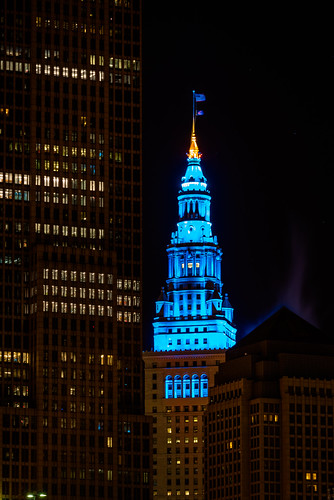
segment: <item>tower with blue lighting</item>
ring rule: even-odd
[[[154,336],[154,349],[143,353],[145,368],[145,412],[153,418],[153,496],[158,500],[164,500],[169,496],[185,500],[192,498],[204,500],[204,449],[203,418],[209,399],[209,388],[214,385],[214,379],[220,364],[225,362],[226,349],[235,344],[236,330],[233,320],[233,309],[223,288],[221,273],[222,251],[218,244],[217,237],[213,235],[210,213],[211,197],[201,166],[201,158],[195,132],[196,100],[204,100],[204,95],[193,93],[193,117],[191,139],[185,174],[181,181],[181,188],[178,194],[178,219],[176,231],[172,233],[170,242],[167,247],[168,267],[166,283],[158,297],[153,324]]]
[[[156,303],[156,314],[153,325],[154,331],[154,351],[165,351],[209,349],[224,349],[235,345],[236,329],[233,323],[233,309],[226,294],[222,291],[221,267],[222,251],[218,244],[217,237],[213,235],[210,213],[211,197],[201,166],[201,154],[197,145],[195,130],[195,119],[193,119],[191,142],[187,160],[187,167],[178,196],[178,217],[177,230],[172,233],[170,243],[167,247],[168,263],[168,277]]]

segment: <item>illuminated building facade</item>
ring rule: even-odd
[[[210,214],[211,198],[201,166],[201,157],[197,145],[193,119],[193,127],[186,171],[178,197],[179,217],[176,233],[172,233],[171,242],[167,247],[168,263],[168,277],[156,304],[156,316],[153,323],[154,331],[154,351],[144,353],[145,369],[145,393],[146,415],[153,415],[153,496],[164,500],[167,496],[204,499],[203,484],[203,414],[208,401],[208,391],[213,382],[219,364],[225,360],[225,350],[235,344],[236,329],[233,324],[233,311],[226,294],[222,294],[221,267],[221,252],[216,238],[212,233]]]
[[[288,498],[294,500],[332,498],[334,483],[333,419],[334,409],[334,341],[284,307],[245,337],[233,348],[226,352],[226,361],[217,374],[214,388],[210,389],[210,399],[205,417],[205,482],[207,499],[260,500]]]
[[[139,0],[90,1],[4,0],[0,6],[0,391],[0,498],[5,499],[23,499],[28,492],[45,492],[51,498],[131,498],[146,499],[150,497],[150,419],[144,416],[141,309],[141,43],[141,6]]]

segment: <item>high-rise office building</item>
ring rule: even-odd
[[[156,302],[156,316],[154,320],[154,351],[144,352],[145,370],[145,402],[147,415],[153,416],[153,496],[161,500],[170,496],[182,499],[195,498],[204,499],[204,483],[203,414],[208,402],[208,391],[213,382],[219,364],[225,360],[225,350],[235,344],[236,329],[233,323],[233,310],[226,294],[222,294],[221,265],[222,252],[218,245],[217,239],[212,233],[210,213],[211,196],[201,166],[201,156],[197,145],[193,118],[193,127],[186,171],[178,196],[179,216],[177,231],[172,233],[171,242],[167,247],[168,263],[167,285]]]
[[[2,499],[25,498],[27,493],[45,493],[51,498],[150,498],[150,424],[144,413],[143,388],[141,311],[141,0],[11,0],[3,0],[0,6],[0,394],[0,495]]]
[[[334,342],[320,331],[284,307],[273,315],[226,352],[226,362],[219,367],[214,388],[210,390],[210,399],[205,418],[205,479],[207,499],[259,500],[280,499],[302,500],[307,499],[332,499],[334,492],[334,450],[333,446],[334,382]]]

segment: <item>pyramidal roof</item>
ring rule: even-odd
[[[215,384],[219,385],[244,378],[258,382],[264,382],[253,387],[253,396],[280,397],[279,379],[284,376],[291,377],[334,378],[334,340],[284,306],[255,329],[226,351],[226,362],[220,365]]]
[[[330,337],[311,324],[294,313],[286,307],[283,307],[266,320],[247,335],[239,340],[235,347],[242,347],[263,341],[277,341],[322,344],[334,344],[334,339]]]

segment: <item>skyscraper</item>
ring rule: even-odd
[[[333,416],[334,410],[334,342],[317,329],[287,309],[283,307],[245,337],[226,353],[226,361],[217,372],[215,387],[210,390],[210,399],[205,418],[205,479],[207,499],[250,499],[259,500],[288,498],[293,500],[310,499],[331,499],[334,492]]]
[[[212,233],[210,213],[211,198],[201,166],[201,159],[195,133],[195,112],[186,169],[178,196],[179,218],[176,232],[172,232],[171,241],[167,247],[168,263],[167,287],[162,289],[156,304],[156,316],[154,320],[154,351],[144,353],[145,369],[145,391],[146,413],[153,416],[153,495],[161,500],[169,496],[184,498],[191,497],[204,498],[203,485],[203,413],[208,402],[208,389],[213,383],[218,366],[225,358],[225,349],[235,344],[236,329],[233,323],[233,310],[226,294],[222,294],[221,267],[222,252],[218,245],[217,239]]]
[[[141,10],[140,0],[88,1],[4,0],[0,7],[0,279],[0,413],[1,472],[0,495],[3,499],[22,498],[29,492],[44,492],[52,498],[148,498],[150,494],[150,420],[144,416],[141,315]]]

